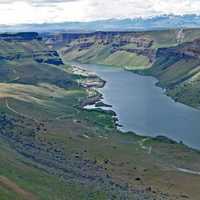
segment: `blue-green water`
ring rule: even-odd
[[[107,82],[104,88],[98,89],[103,95],[103,102],[112,106],[112,110],[116,112],[120,124],[123,125],[122,130],[125,131],[133,131],[140,135],[152,136],[163,135],[168,137],[177,141],[182,141],[191,147],[200,149],[200,111],[197,110],[185,105],[176,102],[169,97],[165,95],[163,90],[155,85],[157,81],[155,78],[138,75],[131,72],[109,67],[97,65],[84,65],[78,64],[81,66],[92,71],[96,72],[96,74]]]

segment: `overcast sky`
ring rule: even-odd
[[[86,21],[103,19],[114,18],[123,18],[146,17],[164,14],[200,14],[200,0],[0,0],[0,24],[8,24],[31,23],[56,22],[67,21]]]

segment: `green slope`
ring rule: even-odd
[[[119,51],[115,53],[114,53],[109,56],[103,61],[99,64],[102,64],[114,66],[122,67],[130,69],[135,68],[143,67],[147,67],[149,65],[149,61],[147,57],[140,55],[134,54],[136,53],[131,53],[123,51]]]

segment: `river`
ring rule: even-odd
[[[106,84],[104,88],[99,89],[99,92],[103,94],[103,102],[106,104],[112,105],[112,110],[116,112],[119,122],[124,127],[120,128],[123,131],[133,131],[139,135],[150,136],[156,136],[161,135],[166,136],[177,141],[183,141],[187,145],[194,148],[200,149],[200,111],[180,103],[176,102],[172,99],[164,94],[164,90],[155,85],[157,81],[156,79],[152,77],[142,76],[122,69],[92,64],[77,64],[80,66],[94,72],[106,82]]]

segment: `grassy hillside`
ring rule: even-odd
[[[100,63],[107,65],[117,66],[131,69],[133,67],[144,67],[148,66],[149,62],[148,58],[144,56],[135,54],[136,53],[132,53],[124,51],[119,51],[114,53],[109,56],[103,61]]]
[[[0,199],[7,200],[13,199],[20,200],[75,200],[79,199],[88,200],[126,199],[135,200],[151,199],[182,200],[187,199],[198,200],[200,177],[193,175],[200,170],[199,164],[200,160],[199,152],[190,149],[183,145],[162,137],[154,138],[139,137],[133,133],[121,133],[116,128],[114,115],[111,111],[93,110],[86,110],[82,108],[83,102],[90,102],[99,98],[98,93],[92,88],[85,89],[78,83],[86,81],[100,81],[97,77],[80,74],[73,74],[74,70],[69,66],[62,64],[45,62],[46,59],[59,60],[59,56],[55,52],[49,55],[49,50],[42,41],[34,39],[34,41],[15,41],[16,45],[12,50],[12,41],[2,41],[9,44],[8,54],[16,54],[15,48],[27,56],[15,57],[11,59],[5,54],[0,63],[0,137]],[[43,60],[38,61],[35,56],[38,46],[42,49]],[[193,173],[184,172],[180,169],[193,169]],[[23,45],[31,47],[31,51],[23,49]]]

